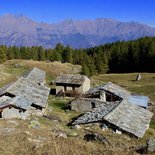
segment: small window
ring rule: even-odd
[[[93,102],[91,102],[91,109],[94,109],[95,107],[95,103]]]
[[[64,87],[64,91],[67,91],[67,87],[65,85]]]

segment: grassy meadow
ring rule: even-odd
[[[65,110],[66,104],[73,98],[68,98],[56,97],[51,95],[48,100],[48,104],[46,114],[50,118],[42,117],[33,117],[27,120],[13,119],[15,120],[0,120],[0,153],[11,155],[13,151],[13,153],[18,155],[25,154],[30,153],[28,154],[47,155],[62,155],[60,154],[66,155],[70,154],[79,155],[87,155],[93,154],[97,155],[101,154],[108,155],[115,155],[119,154],[121,155],[128,154],[132,155],[137,154],[132,148],[144,144],[149,137],[155,137],[155,118],[154,116],[150,124],[150,127],[147,131],[143,139],[139,139],[129,136],[125,134],[119,135],[115,134],[110,130],[104,132],[96,125],[87,125],[81,126],[81,129],[77,130],[77,129],[66,126],[72,118],[80,114],[76,112]],[[12,60],[6,62],[0,66],[0,87],[15,80],[34,66],[44,70],[47,72],[46,80],[49,87],[53,87],[50,84],[55,78],[58,75],[62,72],[75,74],[80,72],[81,67],[77,65],[75,66],[67,63],[63,64],[59,62],[55,62],[51,63],[47,62],[40,62],[29,60]],[[140,73],[143,78],[139,81],[135,81],[136,77],[138,73],[129,73],[125,74],[110,74],[96,75],[91,78],[91,87],[96,86],[110,81],[120,85],[121,86],[126,88],[135,93],[149,96],[151,100],[153,105],[151,110],[155,112],[155,105],[154,107],[155,97],[155,73]],[[111,145],[107,145],[97,142],[87,142],[83,140],[84,134],[90,131],[95,131],[100,133],[108,139]],[[35,121],[39,122],[39,127],[34,127],[30,126],[31,121]],[[67,134],[67,138],[60,138],[56,137],[61,133]],[[15,67],[15,64],[20,64],[20,67]]]

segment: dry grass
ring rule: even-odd
[[[6,67],[5,66],[1,64],[0,67],[0,81],[1,83],[5,83],[6,81],[10,81],[7,79],[11,78],[11,74],[10,74],[6,72],[5,71]],[[0,83],[0,85],[1,85],[1,84]]]
[[[13,81],[17,79],[26,69],[24,68],[14,68],[13,66],[9,66],[9,67],[5,65],[0,65],[0,87]]]
[[[48,101],[49,105],[47,109],[46,113],[59,121],[52,120],[42,117],[40,118],[32,117],[28,120],[19,120],[15,119],[16,125],[5,120],[0,120],[0,154],[5,155],[29,155],[33,154],[40,155],[68,155],[72,154],[77,155],[90,155],[88,154],[97,155],[101,154],[106,155],[127,155],[125,154],[132,155],[136,154],[131,148],[138,146],[146,142],[146,139],[150,137],[155,137],[154,120],[151,124],[151,127],[146,133],[143,139],[137,139],[129,136],[125,134],[119,135],[115,134],[110,130],[104,132],[96,125],[88,126],[90,125],[82,126],[81,130],[72,129],[66,125],[72,118],[80,114],[71,111],[67,111],[64,109],[65,105],[69,100],[68,98],[55,98],[54,96],[50,96]],[[62,72],[65,73],[80,73],[81,67],[76,65],[76,66],[69,64],[63,64],[59,62],[48,63],[46,62],[38,62],[30,60],[11,60],[0,66],[0,86],[1,86],[17,78],[22,74],[29,69],[33,67],[37,67],[44,70],[48,73],[47,75],[48,83],[52,80],[59,74]],[[141,73],[143,79],[137,82],[134,81],[136,77],[137,73],[133,73],[131,74],[109,74],[94,76],[92,78],[92,86],[98,85],[109,81],[114,82],[129,89],[134,92],[142,94],[147,95],[155,102],[155,74],[147,73]],[[105,145],[98,142],[87,142],[83,140],[84,134],[90,131],[95,131],[100,133],[104,136],[110,141],[111,145]],[[35,119],[40,123],[40,128],[29,128],[30,121]],[[58,133],[64,133],[68,135],[68,139],[61,138],[57,138]],[[14,68],[14,64],[21,64],[22,68]],[[77,134],[78,136],[74,137],[70,136],[72,132]],[[9,133],[7,129],[11,129]],[[89,128],[89,131],[85,130]]]
[[[117,155],[119,153],[120,155],[129,154],[134,154],[133,150],[128,149],[129,145],[131,147],[137,144],[138,140],[135,139],[134,141],[128,137],[126,137],[122,135],[115,135],[114,136],[112,132],[102,133],[102,134],[107,137],[108,140],[110,140],[111,145],[108,145],[97,142],[86,142],[83,138],[83,134],[87,132],[82,129],[79,130],[81,131],[75,131],[79,133],[77,137],[68,137],[67,139],[63,138],[57,138],[57,135],[62,132],[65,132],[67,135],[67,131],[55,130],[49,127],[52,126],[56,126],[56,124],[50,124],[50,126],[45,126],[40,121],[42,127],[34,129],[28,127],[30,120],[26,121],[20,120],[14,120],[19,125],[13,125],[7,121],[1,120],[0,121],[0,125],[1,123],[0,130],[0,139],[1,137],[0,146],[0,154],[7,155],[32,155],[30,154],[43,155],[45,154],[50,155],[73,155],[71,154],[77,155],[82,154],[80,155],[98,154],[109,155],[109,154],[113,155]],[[15,129],[14,131],[10,132],[2,132],[3,129],[7,129],[7,128],[11,129]],[[94,130],[93,127],[92,130]]]
[[[0,65],[0,87],[13,81],[17,79],[20,75],[24,74],[24,72],[29,71],[27,70],[34,68],[32,67],[37,67],[41,69],[46,71],[47,73],[47,83],[49,84],[55,77],[61,73],[68,74],[78,74],[81,70],[81,66],[77,65],[73,65],[68,63],[54,62],[47,62],[39,61],[41,62],[30,60],[11,60],[7,61],[3,64]],[[20,67],[15,67],[15,64],[20,64]]]
[[[45,71],[50,74],[54,77],[55,77],[61,73],[68,74],[76,74],[80,72],[81,70],[81,66],[77,65],[73,65],[69,63],[63,63],[55,61],[55,62],[38,61],[28,60],[10,60],[5,63],[5,65],[8,65],[21,64],[21,66],[25,66],[30,68],[37,67]]]
[[[113,82],[130,90],[135,93],[141,94],[142,95],[146,95],[150,97],[154,102],[155,100],[155,73],[141,73],[142,79],[139,81],[135,81],[136,77],[138,73],[129,73],[125,74],[106,74],[95,76],[92,77],[92,86],[101,84],[111,81],[109,82]]]

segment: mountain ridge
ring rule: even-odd
[[[129,40],[133,40],[141,37],[148,36],[155,36],[155,28],[151,27],[147,25],[136,22],[130,21],[132,22],[123,22],[108,18],[98,18],[94,20],[75,20],[71,19],[65,20],[61,22],[55,23],[36,22],[31,19],[27,17],[22,15],[17,15],[7,14],[0,17],[0,43],[9,46],[42,46],[46,48],[54,48],[57,43],[60,43],[64,45],[69,45],[74,48],[84,48],[96,46],[103,44],[112,42],[125,40],[125,41]]]

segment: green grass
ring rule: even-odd
[[[144,95],[149,95],[155,92],[155,85],[142,85],[144,86],[134,87],[129,87],[129,89],[130,91]]]
[[[128,73],[124,74],[104,74],[92,77],[93,83],[92,81],[92,86],[94,86],[106,83],[107,82],[112,82],[117,84],[128,89],[133,92],[138,94],[145,95],[149,96],[154,102],[155,100],[154,94],[155,92],[155,73],[140,73],[142,77],[143,78],[139,81],[135,81],[136,77],[138,73]]]
[[[1,78],[5,78],[4,79],[0,81],[0,87],[1,87],[12,82],[13,81],[17,80],[17,78],[25,73],[28,69],[29,68],[25,67],[16,68],[12,65],[6,65],[4,70],[3,68],[3,72],[2,75],[5,74],[7,75],[3,75],[5,76]]]
[[[69,100],[62,98],[51,96],[49,96],[48,105],[49,106],[51,106],[54,110],[58,111],[63,112],[66,106],[69,101]]]
[[[67,102],[62,100],[56,100],[52,102],[52,106],[55,110],[59,111],[57,110],[64,111],[65,107],[66,109]]]
[[[51,83],[54,79],[54,78],[51,74],[47,73],[46,76],[46,85],[50,87],[54,87],[51,85]]]
[[[155,129],[155,120],[151,120],[150,124],[150,128],[151,128]]]
[[[54,116],[59,117],[59,118],[62,122],[61,126],[62,125],[65,129],[66,128],[66,124],[68,124],[71,120],[74,117],[78,116],[80,113],[74,111],[66,110],[66,107],[68,104],[72,99],[67,98],[63,98],[59,97],[49,96],[48,105],[49,110],[51,107],[52,111],[48,114]]]
[[[25,67],[16,68],[13,66],[8,66],[6,70],[6,72],[11,74],[14,75],[18,76],[23,74],[29,69]]]

